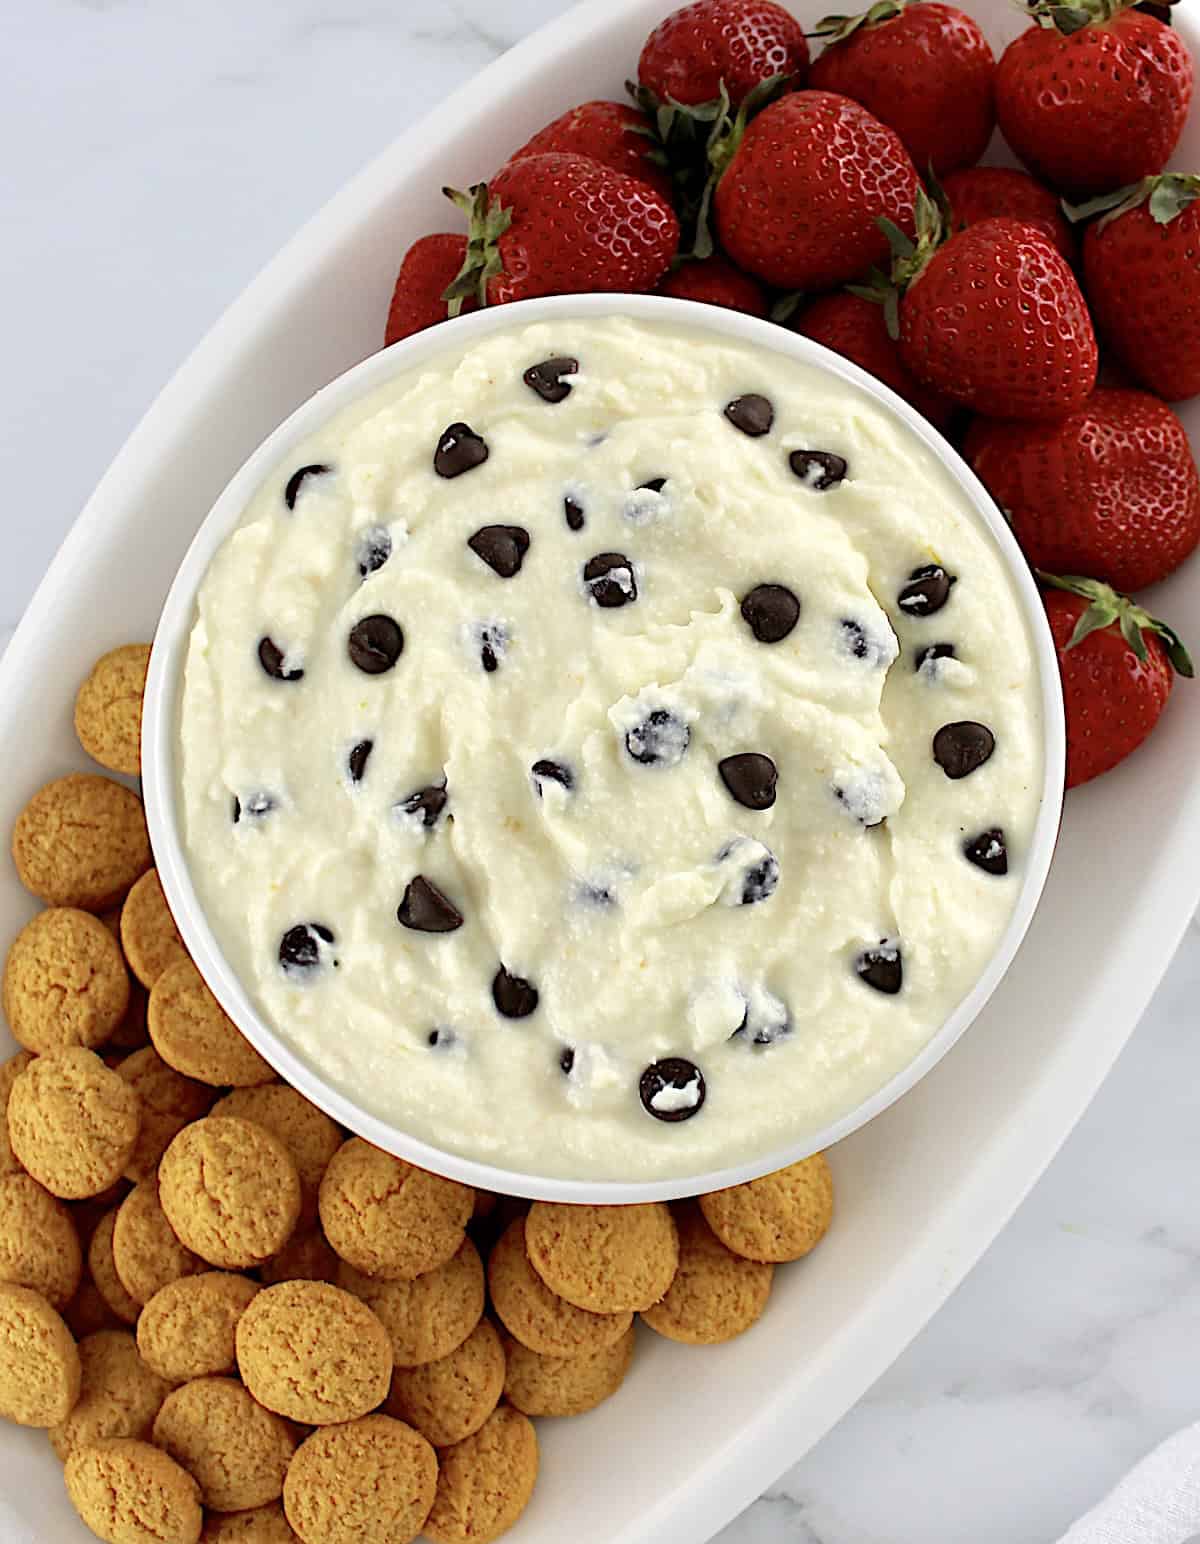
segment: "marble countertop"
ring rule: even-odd
[[[0,96],[0,138],[8,147],[6,240],[0,244],[0,287],[7,298],[0,426],[5,552],[0,569],[0,642],[6,639],[77,510],[142,412],[188,350],[287,236],[398,130],[539,23],[566,8],[560,0],[206,0],[205,4],[152,5],[149,0],[44,0],[8,10],[6,90]],[[1189,1183],[1200,1146],[1200,1053],[1193,1035],[1200,984],[1200,934],[1193,928],[1139,1030],[1090,1111],[1017,1216],[940,1314],[855,1410],[721,1536],[721,1544],[1034,1544],[1054,1539],[1160,1437],[1200,1414],[1193,1350],[1200,1332],[1200,1215]]]

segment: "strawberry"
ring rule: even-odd
[[[1057,418],[1080,406],[1096,386],[1098,348],[1087,307],[1070,266],[1037,228],[1011,219],[990,218],[947,237],[942,212],[922,190],[917,203],[917,242],[884,221],[894,253],[890,286],[880,273],[855,292],[883,300],[890,334],[898,338],[901,361],[921,383],[988,417],[1030,419]]]
[[[859,295],[841,291],[818,298],[790,324],[793,329],[852,361],[879,379],[921,412],[938,428],[946,429],[954,406],[946,399],[920,385],[901,362],[896,342],[889,336],[882,307]]]
[[[616,102],[593,100],[571,109],[537,133],[510,158],[510,163],[529,156],[550,153],[582,155],[645,182],[667,202],[671,201],[671,180],[669,174],[649,158],[653,152],[653,129],[647,116],[632,106]]]
[[[1180,138],[1192,94],[1193,72],[1189,52],[1179,36],[1155,17],[1129,7],[1134,0],[1036,0],[1028,7],[1035,23],[1012,42],[1001,57],[994,80],[999,128],[1015,153],[1042,180],[1074,196],[1102,193],[1162,170]]]
[[[1175,632],[1105,585],[1092,579],[1043,575],[1044,601],[1059,663],[1065,703],[1067,750],[1066,785],[1073,788],[1111,769],[1139,746],[1153,729],[1171,692],[1174,672],[1191,679],[1193,664]]]
[[[391,302],[385,332],[385,347],[446,319],[449,313],[445,292],[460,270],[465,259],[467,244],[465,236],[449,233],[429,235],[418,239],[407,251],[400,267]],[[471,300],[462,309],[472,311],[476,307]]]
[[[659,101],[695,105],[718,99],[723,85],[729,102],[738,107],[755,87],[777,75],[792,77],[795,85],[801,84],[808,65],[808,46],[801,24],[782,6],[771,0],[696,0],[669,15],[649,35],[639,57],[638,76],[641,86]]]
[[[761,285],[738,269],[719,253],[704,260],[685,262],[659,284],[657,293],[716,305],[764,318],[768,315],[767,297]]]
[[[942,191],[949,210],[950,228],[956,232],[987,218],[1002,217],[1016,219],[1038,228],[1072,265],[1077,257],[1077,246],[1072,228],[1063,213],[1057,196],[1024,171],[1012,168],[984,166],[969,168],[952,173],[943,180]]]
[[[470,296],[485,306],[545,295],[595,291],[642,292],[651,290],[665,273],[678,246],[679,224],[668,202],[640,180],[582,156],[562,154],[530,155],[506,165],[490,184],[480,183],[465,194],[446,189],[447,196],[469,215],[470,230],[464,267],[445,293],[453,315]]]
[[[822,290],[845,283],[885,257],[888,242],[876,221],[883,215],[905,231],[912,231],[919,178],[898,136],[857,103],[834,93],[812,90],[785,95],[761,112],[746,128],[717,185],[715,195],[716,220],[723,247],[738,266],[781,289]]]
[[[1005,512],[1030,563],[1039,568],[1095,575],[1122,591],[1139,590],[1167,576],[1200,543],[1200,482],[1185,431],[1167,406],[1142,391],[1101,387],[1079,408],[1058,422],[1034,424],[976,419],[968,432],[964,454]]]
[[[939,175],[976,163],[988,145],[995,123],[992,82],[996,61],[979,25],[961,10],[940,0],[876,0],[866,12],[853,16],[829,16],[818,22],[814,33],[828,42],[811,70],[810,85],[856,100],[897,132],[921,174],[931,167]]]
[[[1083,245],[1085,286],[1100,335],[1132,374],[1163,398],[1179,401],[1200,391],[1200,176],[1170,174],[1154,177],[1071,211],[1077,219],[1103,211],[1103,217],[1087,228]]]

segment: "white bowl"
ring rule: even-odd
[[[1007,970],[1032,919],[1049,869],[1061,816],[1065,751],[1063,709],[1056,658],[1042,603],[1023,556],[991,497],[946,440],[896,394],[847,360],[790,330],[730,310],[662,297],[594,294],[550,298],[491,308],[423,332],[360,363],[314,395],[263,442],[228,483],[194,538],[171,587],[158,624],[146,692],[142,749],[142,777],[147,816],[160,879],[180,931],[202,973],[225,1010],[278,1073],[339,1122],[401,1158],[478,1187],[531,1197],[572,1202],[621,1203],[667,1199],[714,1190],[778,1169],[840,1140],[891,1105],[935,1066],[981,1011]],[[820,368],[871,396],[932,451],[962,491],[1009,571],[1034,644],[1043,722],[1043,780],[1037,820],[1014,911],[987,965],[973,987],[913,1060],[868,1098],[823,1129],[721,1169],[635,1182],[562,1179],[482,1163],[418,1140],[396,1124],[373,1115],[333,1084],[259,1013],[219,946],[199,901],[183,848],[177,799],[180,695],[188,641],[195,620],[197,591],[217,550],[241,519],[252,495],[293,449],[342,409],[429,359],[465,349],[482,336],[537,321],[572,320],[615,315],[708,331]]]

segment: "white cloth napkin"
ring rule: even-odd
[[[1103,1501],[1070,1528],[1058,1544],[1185,1544],[1200,1537],[1200,1422],[1176,1433],[1145,1457]]]

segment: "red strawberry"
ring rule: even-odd
[[[420,238],[409,248],[402,262],[393,293],[386,326],[385,347],[448,318],[448,308],[444,293],[459,272],[465,259],[467,244],[465,237],[455,234],[435,234]],[[475,303],[469,300],[462,308],[466,311],[475,309]]]
[[[1175,632],[1105,585],[1086,578],[1041,576],[1052,587],[1043,597],[1059,661],[1065,703],[1067,748],[1066,787],[1075,787],[1111,769],[1139,746],[1153,729],[1171,692],[1174,671],[1190,679],[1194,671],[1188,654]]]
[[[1121,591],[1134,591],[1159,581],[1179,565],[1200,543],[1200,482],[1185,431],[1170,410],[1155,397],[1136,390],[1098,388],[1084,405],[1058,422],[1033,424],[976,419],[968,433],[964,454],[1007,515],[1026,555],[1036,568],[1100,576]]]
[[[595,100],[570,109],[537,133],[510,158],[510,163],[532,155],[559,153],[585,156],[646,183],[669,203],[671,198],[671,180],[668,173],[648,159],[653,147],[650,121],[645,114],[624,103]]]
[[[723,81],[730,103],[737,107],[757,85],[775,75],[795,76],[795,84],[801,84],[808,65],[808,47],[801,24],[782,6],[771,0],[696,0],[669,15],[649,36],[639,57],[638,82],[660,100],[695,105],[719,98]]]
[[[686,261],[659,284],[657,293],[713,304],[764,318],[768,315],[767,297],[761,285],[747,275],[742,273],[721,255],[717,254],[702,261]]]
[[[812,86],[851,97],[897,132],[922,176],[931,166],[937,175],[974,164],[986,149],[995,124],[992,81],[996,62],[979,24],[957,7],[934,0],[912,5],[908,0],[877,0],[866,12],[852,17],[829,16],[817,23],[816,34],[829,40],[809,75]]]
[[[1015,219],[1038,228],[1069,262],[1075,263],[1077,247],[1073,231],[1061,209],[1058,197],[1027,173],[1013,168],[985,166],[956,171],[944,179],[942,189],[950,213],[950,228],[955,232],[986,219],[1000,217]]]
[[[1109,213],[1088,228],[1084,240],[1084,283],[1099,331],[1129,371],[1159,395],[1173,401],[1200,393],[1200,198],[1200,176],[1169,174],[1150,179],[1072,212],[1081,217],[1106,208]]]
[[[940,429],[946,428],[954,407],[948,400],[922,387],[901,363],[896,342],[888,334],[883,308],[862,296],[841,291],[818,298],[790,325],[797,331],[852,361],[882,381],[921,412]]]
[[[1035,227],[1004,218],[985,220],[945,239],[941,212],[922,191],[917,204],[917,242],[898,230],[888,230],[893,249],[892,287],[884,302],[890,333],[899,339],[901,360],[921,383],[989,417],[1029,419],[1058,418],[1080,406],[1095,387],[1098,361],[1097,346],[1087,307],[1070,266]],[[879,273],[860,293],[878,295],[887,284]]]
[[[1132,0],[1034,0],[1029,9],[1036,23],[1010,43],[998,65],[995,82],[997,115],[1004,137],[1020,159],[1043,181],[1074,195],[1101,193],[1161,171],[1179,140],[1192,95],[1193,66],[1186,45],[1171,28],[1145,12],[1126,8]]]
[[[715,190],[716,217],[722,244],[736,264],[779,289],[825,290],[849,281],[886,257],[887,242],[877,222],[881,215],[911,233],[919,178],[898,136],[859,105],[845,97],[824,91],[804,91],[782,97],[759,114],[747,127]]]
[[[490,184],[480,183],[467,194],[445,192],[470,218],[470,235],[464,267],[447,292],[453,314],[466,297],[473,296],[482,304],[499,304],[537,296],[595,291],[640,292],[651,290],[665,273],[678,245],[679,225],[671,206],[643,182],[583,156],[543,154],[529,156],[505,166]]]

